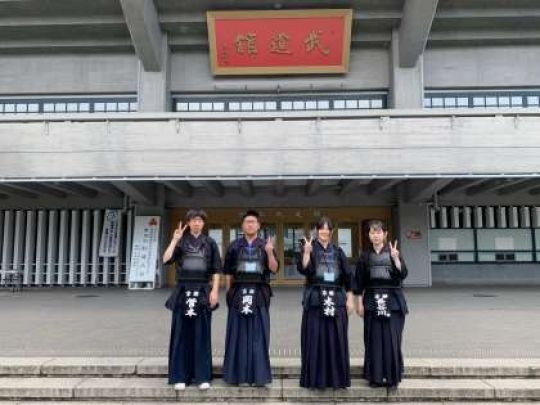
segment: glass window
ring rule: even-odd
[[[265,102],[265,109],[268,110],[276,110],[277,108],[277,102],[273,101],[268,101],[270,102]]]
[[[28,108],[27,104],[17,104],[16,107],[16,112],[19,113],[26,113],[28,109]]]
[[[253,102],[253,110],[262,111],[264,111],[264,103],[263,101]]]
[[[106,103],[106,108],[107,112],[113,112],[117,111],[117,103],[113,102],[110,102]]]
[[[54,104],[50,103],[45,103],[43,106],[43,108],[44,112],[48,113],[50,112],[54,112]]]
[[[213,104],[213,107],[215,111],[224,111],[225,109],[225,103],[223,102],[217,102]]]
[[[138,103],[136,102],[130,102],[130,111],[135,112],[138,110]]]
[[[284,110],[292,110],[292,102],[290,101],[282,101],[281,104],[281,109]]]
[[[330,104],[329,100],[321,100],[317,101],[317,108],[320,109],[328,109],[330,108]]]
[[[297,256],[300,251],[300,242],[303,237],[304,239],[305,233],[301,224],[286,224],[284,227],[284,238],[283,242],[284,254],[284,262],[283,266],[285,279],[302,279],[305,277],[299,273],[296,268],[297,262]]]
[[[241,105],[241,110],[244,111],[251,111],[253,108],[253,106],[251,102],[242,102]]]
[[[212,111],[213,106],[211,102],[204,102],[202,103],[201,104],[201,110],[204,111]]]
[[[128,112],[129,110],[129,103],[125,102],[119,102],[118,105],[118,111],[124,112]]]
[[[66,112],[66,108],[67,109],[66,103],[55,103],[55,112]]]
[[[468,107],[469,103],[469,99],[466,97],[458,97],[457,100],[457,105],[460,107]]]
[[[499,106],[504,107],[508,107],[510,104],[510,98],[507,96],[503,96],[499,97]]]
[[[35,103],[32,103],[28,104],[28,112],[33,113],[38,113],[39,111],[39,104]]]
[[[0,104],[0,113],[3,113],[4,111],[4,105],[2,104]]]
[[[359,100],[358,101],[358,108],[363,109],[368,109],[370,108],[370,104],[369,100],[365,99],[361,99]]]
[[[223,230],[220,228],[209,228],[208,231],[208,236],[215,240],[218,247],[219,251],[221,257],[224,258],[223,253]]]
[[[529,96],[528,98],[527,96],[527,101],[528,105],[531,105],[538,106],[540,102],[540,97],[538,96]]]
[[[519,96],[515,96],[511,97],[511,102],[512,106],[522,106],[523,102],[523,97]]]
[[[5,104],[4,107],[4,112],[7,113],[14,113],[15,111],[15,104]]]
[[[345,225],[341,226],[341,224],[338,229],[338,246],[341,247],[345,254],[349,258],[353,258],[352,233],[352,227]]]
[[[371,102],[372,108],[378,109],[382,109],[383,107],[383,100],[381,99],[372,99]]]
[[[293,104],[293,109],[296,110],[303,110],[305,108],[305,104],[304,101],[294,101]]]
[[[492,96],[488,96],[487,98],[486,96],[486,106],[489,107],[494,107],[498,106],[497,97]]]
[[[453,97],[446,97],[444,103],[445,103],[445,107],[452,108],[456,106],[456,99]]]
[[[473,106],[476,107],[481,107],[485,106],[485,98],[483,97],[474,97],[473,100]]]
[[[78,104],[76,103],[68,103],[67,106],[67,111],[70,112],[77,112],[78,110]]]
[[[229,102],[229,110],[232,111],[239,111],[240,109],[240,103],[238,102]]]
[[[334,100],[334,109],[344,109],[345,107],[345,100]]]
[[[94,111],[97,112],[104,112],[105,110],[105,103],[101,102],[96,102],[94,105]]]
[[[424,98],[424,100],[423,104],[424,108],[431,108],[431,98]]]
[[[306,101],[305,106],[306,110],[316,110],[317,108],[317,102],[315,101]]]
[[[90,110],[90,104],[85,102],[86,103],[80,103],[79,106],[79,111],[82,112],[89,112]]]
[[[346,100],[346,108],[349,109],[356,109],[358,108],[358,104],[357,100]]]
[[[432,107],[435,108],[441,108],[444,106],[443,99],[444,98],[439,97],[435,97],[433,98],[432,99]]]
[[[188,105],[189,111],[200,111],[200,107],[201,107],[199,102],[190,102]]]

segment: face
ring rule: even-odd
[[[192,233],[197,234],[201,233],[204,227],[204,220],[200,217],[194,217],[189,220],[188,223],[190,230]]]
[[[324,224],[323,227],[317,230],[318,239],[324,242],[326,242],[330,240],[332,231],[329,229],[327,224]]]
[[[253,216],[248,216],[246,217],[245,217],[242,223],[242,230],[245,235],[250,236],[256,235],[260,228],[260,224],[257,218]]]
[[[386,239],[388,233],[381,228],[379,227],[371,227],[369,231],[369,238],[373,245],[379,245],[383,244]]]

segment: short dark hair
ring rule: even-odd
[[[242,223],[244,221],[246,217],[251,216],[256,218],[259,223],[260,221],[260,216],[259,212],[253,209],[250,209],[243,213],[243,214],[241,218]]]
[[[188,222],[192,219],[199,217],[204,221],[206,222],[207,219],[207,215],[205,211],[199,208],[193,208],[188,210],[185,216],[185,221]]]
[[[326,225],[331,232],[333,229],[333,224],[330,218],[326,216],[321,216],[323,217],[320,217],[316,224],[316,229],[318,230],[322,229]]]
[[[387,227],[384,221],[377,219],[372,219],[367,222],[366,228],[368,228],[366,230],[369,234],[369,232],[372,228],[379,229],[380,229],[384,232],[388,231],[387,230]]]

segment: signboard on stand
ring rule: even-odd
[[[128,280],[129,289],[151,289],[155,288],[158,260],[158,248],[160,224],[160,216],[136,216],[134,223],[133,243],[131,259],[131,263]]]

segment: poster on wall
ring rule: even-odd
[[[134,221],[133,242],[132,248],[131,263],[128,280],[130,289],[153,289],[155,285],[158,261],[158,247],[160,223],[160,216],[136,216]]]
[[[99,249],[99,257],[117,257],[119,248],[119,219],[122,214],[122,210],[107,209],[105,212],[105,216],[103,224]]]
[[[207,15],[211,68],[214,75],[318,74],[323,73],[347,73],[350,53],[352,9],[312,9],[306,10],[208,11]]]

